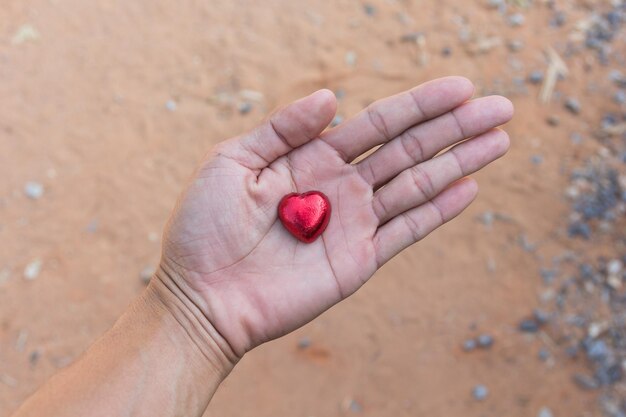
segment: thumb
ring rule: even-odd
[[[250,132],[236,139],[232,145],[234,145],[233,154],[229,155],[250,169],[262,169],[271,164],[273,161],[317,137],[330,123],[335,115],[337,104],[333,92],[327,89],[321,89],[311,94],[273,112],[267,120]]]

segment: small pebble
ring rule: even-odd
[[[41,353],[39,350],[35,350],[31,352],[29,356],[29,361],[32,366],[36,365],[39,360]]]
[[[532,155],[531,158],[531,163],[534,165],[541,165],[543,162],[543,156],[541,155]]]
[[[578,346],[574,345],[570,346],[568,346],[565,350],[565,354],[570,358],[576,358],[578,355],[579,350]]]
[[[23,275],[26,280],[34,280],[39,276],[43,263],[40,259],[36,259],[27,264],[27,265],[24,270]]]
[[[558,116],[554,115],[550,115],[546,120],[547,124],[553,127],[559,126],[560,122],[560,118]]]
[[[516,14],[509,15],[507,19],[508,24],[513,27],[518,27],[524,24],[525,19],[523,14],[519,13],[514,13]]]
[[[491,227],[495,219],[495,214],[491,211],[487,211],[478,216],[478,218],[485,226],[490,227]]]
[[[521,51],[524,47],[524,43],[522,40],[516,39],[512,39],[514,40],[510,40],[507,44],[508,49],[512,52],[517,52]]]
[[[40,34],[38,30],[33,26],[29,24],[25,24],[20,26],[11,39],[11,43],[14,45],[18,45],[30,41],[35,41],[40,38]]]
[[[528,81],[533,84],[538,84],[542,83],[544,79],[544,75],[543,71],[537,70],[533,70],[528,76]]]
[[[561,11],[556,11],[558,12],[555,12],[551,20],[550,21],[550,26],[555,27],[560,27],[564,25],[566,21],[566,15],[565,13]]]
[[[546,285],[549,285],[553,283],[558,274],[556,270],[543,268],[541,269],[540,270],[540,274],[542,278],[542,279]]]
[[[168,111],[173,112],[177,110],[177,105],[176,101],[170,99],[165,103],[165,107]]]
[[[488,396],[489,392],[488,388],[484,385],[476,385],[473,389],[472,391],[472,395],[476,401],[481,401],[485,400]]]
[[[505,0],[488,0],[487,3],[487,5],[491,8],[499,8],[505,5]]]
[[[359,413],[363,411],[362,407],[359,402],[358,402],[355,400],[351,400],[350,404],[349,405],[349,410],[354,413]]]
[[[90,233],[94,233],[97,232],[98,228],[98,224],[99,224],[97,219],[92,219],[88,224],[86,228],[86,231]]]
[[[553,414],[551,410],[547,407],[542,407],[539,412],[538,411],[537,417],[553,417]]]
[[[155,268],[152,266],[145,266],[141,271],[139,275],[140,280],[146,285],[150,282],[151,279],[155,272]]]
[[[464,341],[462,346],[464,351],[467,352],[469,352],[475,350],[477,346],[477,344],[476,340],[472,339],[468,339]]]
[[[607,265],[607,270],[608,274],[613,275],[619,274],[622,271],[623,265],[622,261],[618,259],[612,259]]]
[[[616,125],[618,122],[618,118],[615,114],[609,113],[608,113],[603,116],[601,124],[602,128],[607,128]]]
[[[550,358],[550,352],[546,349],[540,349],[538,353],[538,357],[540,360],[545,362],[546,361]]]
[[[243,102],[238,105],[238,110],[241,115],[245,115],[251,112],[253,108],[252,104],[249,102]]]
[[[577,145],[583,142],[583,136],[579,133],[575,132],[570,135],[570,139],[571,143]]]
[[[594,390],[600,387],[598,383],[593,377],[583,374],[575,374],[573,379],[577,386],[585,390]]]
[[[441,55],[444,57],[448,57],[452,55],[452,49],[449,47],[443,47],[441,51]]]
[[[575,115],[579,114],[581,110],[581,106],[578,100],[574,99],[576,98],[567,98],[564,104],[564,107],[571,113]]]
[[[580,222],[575,222],[570,224],[568,228],[568,235],[572,238],[577,237],[581,237],[587,240],[591,238],[591,228],[587,223],[578,221]]]
[[[28,332],[25,330],[20,330],[20,331],[16,340],[15,345],[15,349],[19,352],[23,352],[26,346],[26,344],[28,340]]]
[[[343,116],[339,115],[336,115],[332,120],[330,124],[330,127],[335,127],[342,123],[344,119]]]
[[[374,5],[369,4],[365,4],[364,3],[363,8],[365,12],[368,16],[375,16],[377,12],[377,10]]]
[[[311,346],[312,343],[310,338],[305,336],[305,337],[300,338],[297,345],[299,349],[306,349]]]
[[[613,99],[617,104],[626,104],[626,91],[622,90],[619,90],[614,94]]]
[[[601,361],[608,357],[610,353],[610,349],[604,340],[591,340],[585,347],[587,356],[590,360],[595,361]]]
[[[345,62],[347,65],[352,67],[356,65],[357,60],[357,56],[356,52],[352,51],[348,51],[345,55]]]
[[[24,188],[24,192],[27,197],[31,199],[36,200],[42,197],[44,193],[44,187],[40,182],[30,181],[25,184]]]
[[[533,316],[538,325],[540,326],[544,325],[549,322],[550,318],[550,314],[540,309],[535,309],[533,312]]]
[[[482,348],[490,348],[494,343],[494,338],[490,335],[486,334],[482,334],[477,337],[478,346]]]
[[[626,75],[624,75],[618,70],[612,70],[609,75],[609,79],[619,87],[622,88],[626,88]]]
[[[540,326],[538,322],[536,320],[532,319],[525,319],[520,322],[518,327],[520,331],[530,333],[535,333],[539,331]]]
[[[518,238],[518,241],[520,245],[524,250],[524,251],[532,253],[536,250],[536,244],[532,243],[525,234],[521,234]]]

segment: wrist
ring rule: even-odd
[[[223,380],[233,369],[239,358],[232,350],[228,344],[217,331],[195,302],[181,288],[181,284],[161,266],[157,271],[147,288],[145,294],[146,302],[153,308],[160,312],[163,323],[174,342],[195,362],[206,368],[210,372]]]

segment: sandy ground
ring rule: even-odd
[[[568,167],[598,146],[590,138],[572,146],[570,132],[586,133],[602,112],[614,108],[606,89],[607,69],[586,56],[575,56],[567,61],[571,74],[557,85],[557,91],[578,97],[584,110],[577,117],[565,111],[560,103],[539,104],[539,86],[526,85],[526,93],[513,83],[514,77],[524,77],[532,70],[546,68],[545,46],[562,48],[573,26],[595,2],[555,2],[569,17],[564,28],[548,26],[552,13],[542,1],[527,9],[512,9],[525,15],[525,24],[515,28],[482,1],[371,1],[371,16],[358,1],[321,1],[81,0],[3,0],[0,9],[0,331],[0,417],[8,416],[41,382],[72,361],[111,324],[142,287],[140,272],[158,261],[161,229],[181,186],[208,147],[254,125],[276,106],[325,86],[341,94],[339,114],[347,118],[372,101],[441,75],[460,74],[475,80],[479,93],[502,92],[515,101],[518,115],[507,128],[513,139],[511,154],[478,176],[482,193],[467,214],[385,266],[359,293],[292,335],[266,345],[247,355],[217,394],[206,416],[336,416],[358,414],[369,416],[534,416],[547,405],[556,416],[596,416],[595,395],[576,388],[570,376],[585,366],[556,352],[550,362],[537,359],[541,336],[518,333],[517,322],[532,313],[542,286],[538,271],[545,257],[525,250],[519,243],[521,235],[552,255],[580,244],[565,238],[567,203],[563,195]],[[461,31],[479,37],[497,36],[502,42],[484,54],[470,55],[458,37]],[[464,339],[485,332],[495,337],[492,349],[467,353],[460,348]],[[38,201],[25,197],[23,189],[28,180],[43,183],[45,193]],[[507,219],[488,227],[476,219],[486,211],[504,214]],[[40,259],[41,271],[34,281],[22,278],[25,266]],[[476,384],[485,384],[491,390],[486,401],[475,401],[470,393]],[[402,38],[417,31],[425,35],[422,49]],[[522,50],[514,53],[505,45],[512,40],[524,41]],[[544,122],[549,114],[561,117],[558,129]],[[245,115],[238,110],[242,103],[250,103],[253,109]],[[312,343],[306,350],[297,346],[304,337]],[[541,166],[530,161],[537,153],[544,157]],[[597,241],[598,251],[610,243]],[[449,46],[450,57],[440,53]]]

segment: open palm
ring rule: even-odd
[[[376,102],[340,126],[324,132],[335,113],[336,103],[331,91],[321,90],[278,111],[252,132],[221,143],[212,150],[181,197],[166,229],[162,259],[158,277],[188,296],[237,356],[264,342],[285,334],[304,324],[357,290],[383,264],[402,250],[458,214],[471,203],[477,192],[475,181],[464,178],[504,154],[508,148],[508,136],[495,127],[508,121],[512,115],[511,102],[501,97],[489,97],[467,102],[473,93],[473,85],[462,77],[448,77],[427,83],[408,91]],[[283,195],[294,192],[301,193],[313,190],[323,191],[333,205],[329,226],[319,239],[309,245],[298,241],[283,228],[277,216],[277,206]],[[354,159],[382,143],[380,148],[356,164]],[[457,142],[462,142],[444,153],[438,153]]]

